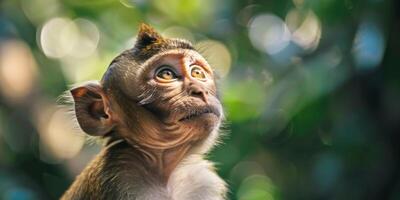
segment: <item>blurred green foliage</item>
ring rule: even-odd
[[[63,193],[75,176],[98,150],[97,145],[84,145],[79,138],[71,139],[61,131],[66,120],[54,110],[57,98],[72,84],[88,80],[98,80],[114,56],[124,49],[131,47],[139,23],[147,22],[166,35],[183,37],[195,43],[205,41],[214,45],[202,47],[216,69],[223,72],[220,80],[221,96],[225,107],[227,119],[223,132],[228,132],[223,138],[224,143],[213,150],[209,157],[217,163],[218,173],[228,182],[230,189],[229,198],[244,200],[301,199],[400,199],[400,122],[400,73],[398,58],[400,50],[400,3],[395,0],[254,0],[250,1],[172,0],[161,1],[129,0],[95,0],[91,1],[73,0],[6,0],[0,2],[0,199],[56,199]],[[48,143],[63,138],[72,144],[59,143],[60,149]]]

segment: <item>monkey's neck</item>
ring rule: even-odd
[[[187,155],[190,149],[190,145],[188,144],[183,144],[183,145],[176,147],[172,149],[169,149],[159,153],[157,156],[159,161],[157,163],[153,163],[158,167],[158,171],[163,178],[165,182],[169,180],[168,179],[171,174],[178,165]]]
[[[184,158],[188,155],[190,150],[192,146],[191,144],[182,144],[173,148],[169,149],[161,150],[155,150],[142,147],[135,145],[129,144],[129,142],[122,139],[112,139],[107,142],[106,148],[109,148],[120,143],[126,143],[136,150],[131,152],[134,154],[139,154],[142,161],[144,166],[148,166],[147,170],[151,174],[156,175],[161,178],[161,182],[166,184],[171,174],[174,170]]]

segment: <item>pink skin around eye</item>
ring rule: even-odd
[[[190,79],[194,78],[191,75],[191,68],[194,64],[195,65],[201,68],[205,74],[206,78],[206,79],[213,76],[213,73],[211,69],[208,64],[203,57],[196,52],[191,50],[172,50],[160,56],[160,58],[158,62],[153,64],[160,66],[167,65],[173,67],[177,73],[178,76],[182,76]],[[172,81],[166,81],[160,80],[156,78],[157,81],[163,83],[167,83]]]
[[[181,58],[181,69],[185,76],[185,77],[196,78],[192,76],[192,68],[195,66],[197,66],[204,74],[206,78],[204,79],[206,79],[211,76],[212,76],[212,72],[209,66],[203,57],[202,57],[197,53],[195,53],[190,51],[184,54],[185,56]]]

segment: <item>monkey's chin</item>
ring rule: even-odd
[[[197,129],[201,129],[204,131],[210,131],[214,130],[217,125],[220,124],[220,118],[217,114],[213,113],[203,113],[195,116],[187,117],[189,118],[184,118],[178,121],[182,124],[182,125],[190,127],[194,127]]]

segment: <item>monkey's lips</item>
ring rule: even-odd
[[[180,119],[178,120],[181,122],[189,121],[192,120],[200,118],[212,118],[214,117],[219,118],[221,114],[218,108],[217,108],[213,106],[207,106],[205,107],[201,107],[193,109],[192,109]]]

